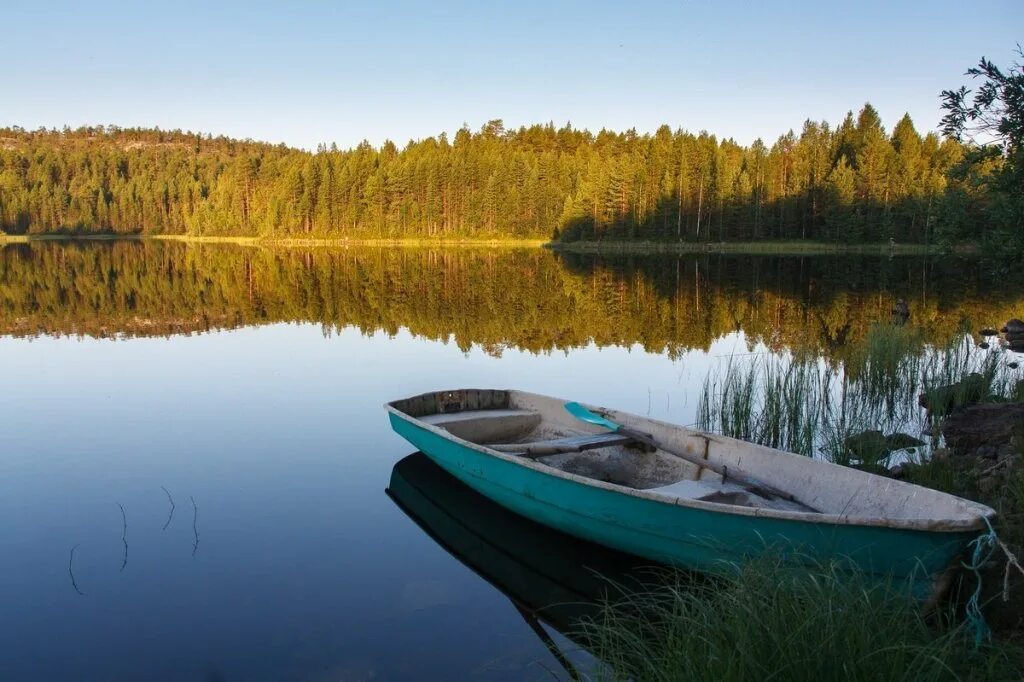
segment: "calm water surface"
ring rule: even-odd
[[[557,544],[438,482],[421,461],[395,484],[393,468],[411,449],[390,431],[381,404],[394,398],[446,387],[512,387],[586,400],[681,423],[693,423],[699,386],[708,370],[731,354],[790,348],[834,358],[899,298],[908,299],[915,321],[940,336],[968,317],[982,324],[1002,322],[1020,305],[1020,297],[986,290],[965,266],[912,259],[739,257],[619,258],[563,257],[543,251],[273,250],[144,243],[44,244],[0,248],[0,604],[0,679],[179,680],[548,679],[563,668],[513,602],[530,598],[500,579],[530,545],[544,562]],[[450,521],[467,508],[483,509],[490,525],[465,530]],[[508,566],[482,550],[507,543]],[[568,650],[576,647],[549,626],[541,632]],[[483,578],[497,579],[512,599]]]

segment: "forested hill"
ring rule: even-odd
[[[954,140],[919,134],[907,115],[888,134],[874,109],[866,104],[856,117],[851,114],[837,126],[807,121],[799,134],[788,132],[769,146],[758,141],[746,147],[704,132],[697,135],[663,126],[653,134],[598,132],[549,125],[507,130],[496,120],[476,132],[460,129],[450,141],[445,134],[413,142],[400,149],[389,141],[377,149],[366,142],[351,150],[321,148],[315,153],[266,144],[178,132],[96,127],[60,131],[0,129],[0,229],[8,233],[96,232],[293,237],[558,237],[562,239],[664,239],[694,241],[805,239],[850,242],[879,241],[922,242],[959,236],[984,220],[984,205],[973,183],[957,178],[956,168],[968,149]]]

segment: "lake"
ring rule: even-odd
[[[581,543],[565,545],[452,486],[389,430],[382,403],[424,391],[460,387],[510,387],[585,400],[684,424],[692,424],[704,376],[732,356],[772,350],[814,354],[831,363],[904,298],[913,321],[938,340],[971,321],[975,330],[1019,315],[1024,295],[988,287],[973,261],[881,256],[580,256],[538,249],[264,248],[148,241],[46,242],[0,246],[0,599],[5,615],[0,640],[0,680],[183,680],[547,679],[568,674],[543,641],[546,637],[586,666],[586,655],[549,625],[538,627],[521,612],[561,593],[534,579],[511,583],[519,561],[600,566],[630,561]],[[473,528],[458,525],[467,509],[481,510]]]

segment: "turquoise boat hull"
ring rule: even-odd
[[[450,474],[493,501],[522,516],[580,538],[661,563],[703,571],[716,572],[766,552],[780,552],[801,561],[819,562],[837,559],[849,561],[865,572],[911,581],[916,593],[932,593],[934,582],[956,563],[968,542],[979,534],[976,530],[941,532],[870,525],[837,524],[724,513],[642,498],[522,466],[427,429],[415,420],[393,412],[389,414],[392,428]]]

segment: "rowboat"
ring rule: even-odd
[[[494,502],[529,519],[573,536],[651,560],[688,569],[714,572],[769,552],[783,552],[795,562],[817,563],[840,559],[870,574],[909,581],[916,594],[936,596],[944,590],[969,543],[986,529],[995,512],[989,507],[931,489],[798,455],[619,411],[514,390],[462,389],[426,393],[386,404],[392,428],[450,474]]]

